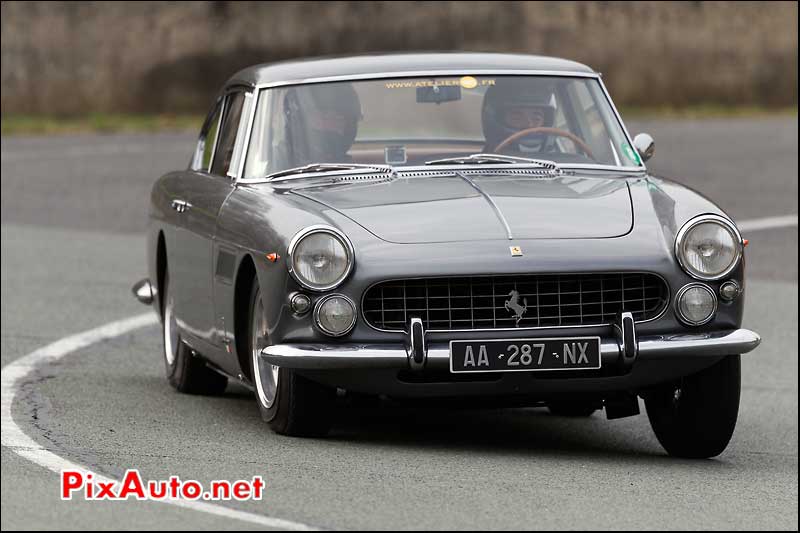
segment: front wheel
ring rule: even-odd
[[[712,366],[677,382],[660,388],[644,398],[649,420],[658,440],[670,455],[688,458],[709,458],[720,454],[726,447],[733,433],[737,419],[740,395],[741,371],[739,354],[726,357]]]
[[[312,381],[289,369],[277,367],[262,360],[260,356],[261,351],[270,344],[258,280],[253,283],[250,301],[250,323],[247,348],[250,356],[250,369],[255,388],[257,403],[263,419],[268,423],[272,430],[280,434],[292,436],[317,437],[326,435],[330,431],[331,423],[332,405],[335,400],[335,390]]]
[[[163,354],[167,379],[171,386],[180,392],[192,394],[213,395],[223,394],[227,385],[227,378],[210,369],[200,357],[194,355],[192,351],[181,339],[175,314],[174,297],[170,289],[169,272],[164,275],[163,290]]]

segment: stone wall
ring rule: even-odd
[[[3,2],[2,9],[2,113],[79,114],[94,112],[204,112],[212,95],[232,72],[250,64],[297,57],[387,51],[440,50],[509,51],[561,56],[583,62],[601,71],[618,104],[641,105],[725,104],[784,106],[797,104],[797,2],[261,2]]]

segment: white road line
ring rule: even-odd
[[[36,367],[54,362],[76,351],[93,344],[115,338],[131,331],[157,323],[157,318],[151,311],[64,338],[41,348],[14,361],[2,368],[2,400],[1,404],[2,438],[2,446],[8,447],[18,455],[58,474],[64,469],[77,469],[87,473],[91,473],[95,480],[105,482],[116,481],[89,470],[57,455],[38,444],[25,434],[12,418],[11,407],[19,386],[26,380]],[[314,530],[315,528],[300,523],[232,509],[219,505],[206,502],[176,499],[160,501],[162,503],[215,515],[220,517],[238,520],[270,528],[285,530]],[[54,486],[54,494],[58,493],[58,488]]]
[[[766,217],[755,219],[744,220],[736,223],[739,230],[745,232],[749,232],[786,227],[798,227],[798,217],[797,213],[792,215],[776,216]]]

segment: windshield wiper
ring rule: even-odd
[[[359,171],[359,173],[390,173],[394,172],[394,167],[387,165],[374,165],[343,163],[315,163],[307,165],[278,171],[267,175],[265,179],[269,181],[277,181],[281,178],[286,179],[298,178],[310,173],[323,173],[337,171]]]
[[[537,159],[495,154],[477,153],[467,156],[434,160],[425,162],[426,165],[472,164],[512,164],[535,165],[544,168],[554,170],[560,170],[560,167],[555,162],[548,160]]]

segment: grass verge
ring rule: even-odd
[[[2,136],[25,135],[49,135],[83,133],[123,133],[142,132],[146,133],[165,132],[199,131],[203,119],[202,115],[140,114],[97,114],[74,117],[64,117],[25,115],[10,115],[2,117]]]
[[[8,115],[2,117],[2,136],[29,135],[50,135],[84,133],[108,134],[113,133],[195,132],[199,131],[203,119],[202,115],[183,114],[179,115],[167,114],[116,114],[97,113],[75,117],[64,117],[29,115]],[[770,116],[786,116],[797,115],[797,107],[781,108],[768,108],[749,106],[695,105],[681,108],[667,107],[649,107],[621,106],[620,111],[624,119],[693,119],[716,118],[750,118]]]

